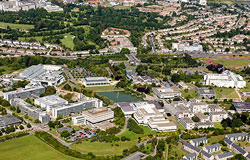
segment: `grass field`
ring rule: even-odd
[[[8,26],[13,29],[24,29],[25,30],[32,29],[35,27],[32,25],[20,24],[8,23],[0,22],[0,28],[7,28],[7,26]]]
[[[209,0],[207,2],[208,4],[211,3],[226,4],[231,5],[235,3],[235,1],[231,0]]]
[[[236,93],[234,88],[225,88],[215,87],[214,90],[216,93],[216,98],[238,98],[238,97],[237,93]]]
[[[212,136],[212,137],[208,139],[208,144],[206,145],[210,145],[215,143],[219,143],[219,141],[223,140],[225,136],[224,135],[220,135],[218,136]]]
[[[137,144],[137,140],[132,140],[134,141],[128,141],[124,142],[122,141],[110,143],[102,142],[98,142],[82,141],[82,143],[80,144],[75,144],[71,145],[71,147],[82,152],[89,153],[87,152],[91,152],[98,155],[109,154],[116,154],[123,153],[121,152],[125,149],[128,149],[132,147],[132,146]]]
[[[214,128],[216,128],[223,129],[223,128],[220,122],[213,122],[214,126]]]
[[[73,42],[74,36],[70,34],[65,34],[64,38],[61,40],[62,44],[66,46],[68,48],[73,49],[74,47],[74,43]]]
[[[143,128],[144,132],[144,134],[137,134],[131,131],[130,131],[127,129],[121,134],[117,137],[121,137],[123,136],[128,137],[132,140],[135,140],[139,138],[137,137],[144,137],[151,134],[153,135],[156,134],[156,131],[151,130],[149,127],[145,126],[141,126],[139,127]]]
[[[42,42],[42,38],[44,37],[41,36],[38,36],[34,37],[18,37],[18,40],[23,41],[29,41],[30,39],[34,39],[38,42]]]
[[[226,67],[231,66],[247,66],[250,62],[249,58],[243,58],[245,59],[241,58],[243,59],[230,59],[216,60],[212,60],[212,63],[219,63]]]
[[[176,145],[172,145],[169,150],[168,153],[168,159],[182,159],[183,156],[189,154],[185,152],[181,149],[181,145],[177,145],[176,147]]]
[[[13,140],[6,142],[0,144],[0,159],[5,160],[76,160],[76,158],[70,157],[63,154],[52,148],[42,141],[34,136],[35,135],[29,135],[31,136],[27,136]]]
[[[197,92],[196,90],[195,92],[195,90],[191,88],[191,89],[188,90],[188,92],[186,92],[183,90],[181,90],[182,96],[186,98],[186,97],[191,96],[193,98],[198,98],[199,96]]]
[[[121,89],[115,88],[115,86],[114,85],[111,85],[107,86],[99,86],[87,87],[84,89],[91,90],[97,92],[113,91],[124,91]]]

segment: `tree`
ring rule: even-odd
[[[23,125],[20,125],[19,128],[21,130],[25,129],[24,128]]]
[[[174,74],[172,74],[171,77],[171,81],[175,83],[181,82],[180,81],[180,75],[176,73]]]
[[[197,116],[193,116],[192,119],[194,122],[200,122],[200,120]]]
[[[68,138],[71,134],[66,130],[65,130],[61,133],[61,137],[66,138]]]
[[[19,113],[21,112],[20,108],[18,107],[17,106],[16,112]]]
[[[119,53],[125,55],[126,54],[130,54],[130,50],[127,48],[122,48],[121,52]]]
[[[31,124],[29,122],[27,125],[27,128],[31,128]]]
[[[34,123],[40,123],[42,122],[38,119],[35,119]]]

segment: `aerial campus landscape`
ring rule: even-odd
[[[250,160],[250,0],[35,0],[1,0],[0,5],[0,160],[138,160],[142,159],[149,160]]]

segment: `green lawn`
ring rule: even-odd
[[[224,135],[220,135],[218,136],[212,136],[212,137],[208,139],[208,144],[206,145],[216,144],[214,143],[219,143],[219,141],[223,140],[225,136]]]
[[[189,89],[188,92],[183,91],[185,90],[181,90],[179,91],[183,94],[181,95],[186,98],[187,97],[190,95],[192,98],[198,98],[199,96],[197,92],[198,91],[196,91],[193,89]]]
[[[121,152],[125,149],[128,149],[132,147],[132,146],[137,144],[137,140],[132,140],[134,141],[128,141],[124,142],[122,141],[110,143],[102,142],[98,142],[82,141],[82,143],[80,144],[75,144],[71,145],[71,147],[79,151],[87,153],[91,152],[98,155],[109,154],[116,154],[123,153]]]
[[[115,86],[114,85],[111,85],[107,86],[99,86],[87,87],[84,89],[91,90],[97,92],[112,91],[122,91],[122,89],[115,88]]]
[[[7,26],[8,26],[13,29],[24,29],[25,30],[32,29],[35,27],[32,25],[20,24],[8,23],[0,22],[0,28],[7,28]]]
[[[220,122],[213,122],[214,126],[214,128],[216,128],[223,129],[223,128]]]
[[[63,45],[64,45],[68,48],[72,49],[73,51],[74,46],[73,39],[74,41],[74,36],[70,34],[65,34],[63,39],[61,41]]]
[[[249,58],[243,58],[245,59],[241,58],[243,59],[230,59],[216,60],[211,61],[214,63],[221,63],[222,65],[227,67],[228,66],[247,66],[250,62]]]
[[[234,88],[226,88],[218,87],[214,87],[214,91],[216,92],[216,98],[238,98],[238,97],[237,93],[236,93]]]
[[[42,42],[42,40],[43,36],[36,36],[34,37],[18,37],[18,40],[21,41],[29,41],[30,39],[34,39],[38,42]]]
[[[131,131],[128,130],[130,129],[127,129],[121,134],[117,136],[120,137],[124,136],[130,138],[131,140],[135,140],[139,138],[137,137],[143,137],[147,136],[151,134],[153,135],[156,134],[156,131],[151,130],[149,127],[145,126],[141,126],[139,127],[143,128],[144,132],[144,134],[137,134]]]
[[[168,152],[168,159],[177,159],[175,160],[179,159],[183,159],[181,158],[189,153],[184,152],[181,148],[181,145],[176,145],[178,146],[174,145],[171,145],[171,146]]]
[[[13,140],[6,142],[0,144],[0,159],[5,160],[76,160],[76,158],[70,157],[63,154],[54,149],[33,135],[29,135],[31,136],[27,136]]]

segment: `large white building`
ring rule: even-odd
[[[204,75],[205,84],[208,85],[216,86],[220,87],[243,88],[246,86],[246,82],[244,81],[243,77],[234,73],[230,71],[226,70],[221,74],[208,74]]]
[[[212,112],[208,115],[210,116],[210,120],[213,122],[220,122],[224,119],[228,118],[228,116],[227,112],[223,111],[219,112]]]
[[[33,65],[20,73],[19,75],[20,76],[14,79],[17,80],[27,80],[32,82],[30,83],[39,83],[42,85],[48,85],[52,86],[57,85],[63,82],[65,79],[62,72],[60,71],[61,67],[62,66],[50,65],[45,65],[39,64],[37,65]]]
[[[47,112],[50,112],[51,111],[51,107],[57,105],[64,105],[68,104],[68,101],[64,100],[64,99],[59,97],[55,95],[49,95],[51,96],[47,96],[35,99],[34,104],[40,106],[42,108],[46,108]]]
[[[102,107],[103,102],[98,99],[94,98],[89,98],[75,103],[71,103],[63,105],[59,105],[51,106],[51,114],[53,118],[57,118],[59,116],[66,116],[73,113],[79,113],[87,109],[94,108]]]
[[[7,92],[3,93],[3,95],[4,99],[8,100],[8,101],[14,98],[26,98],[34,96],[38,96],[43,93],[45,92],[45,88],[42,86],[36,86],[38,87],[25,88],[21,88],[14,91]]]
[[[133,116],[136,121],[140,124],[147,126],[149,126],[152,130],[163,131],[174,131],[177,129],[177,125],[175,123],[171,122],[167,119],[165,117],[163,114],[164,110],[157,102],[153,101],[148,101],[150,102],[145,102],[125,103],[120,103],[118,104],[121,108],[125,115],[126,116],[128,117]]]
[[[101,108],[95,108],[90,110],[84,111],[78,116],[73,116],[72,119],[73,125],[79,124],[83,124],[85,125],[89,124],[92,125],[103,121],[112,120],[114,117],[114,112],[109,108],[103,107],[99,107]]]
[[[152,89],[154,93],[158,98],[165,99],[177,97],[181,96],[181,92],[173,90],[172,88],[154,88]]]
[[[82,81],[83,85],[88,86],[99,86],[110,85],[110,83],[108,79],[104,77],[85,77],[87,78],[83,78]]]

